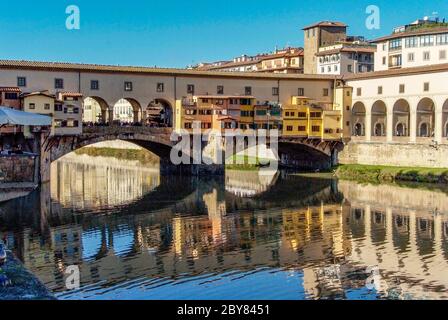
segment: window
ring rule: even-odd
[[[90,84],[91,90],[99,90],[99,81],[97,80],[91,80],[91,86]]]
[[[247,86],[246,88],[245,86],[245,95],[252,95],[252,87]]]
[[[217,94],[220,95],[224,94],[224,86],[222,85],[218,85],[217,88]]]
[[[426,46],[433,46],[434,44],[434,37],[431,35],[424,35],[426,36],[421,36],[420,39],[421,46],[425,47]]]
[[[430,86],[429,82],[425,82],[424,85],[424,90],[423,88],[424,92],[428,92],[430,88]]]
[[[402,40],[401,38],[399,39],[394,39],[389,42],[389,49],[392,50],[397,50],[401,49],[402,45]]]
[[[329,89],[328,88],[324,88],[323,91],[323,96],[329,96]]]
[[[423,60],[425,61],[429,61],[430,59],[430,53],[429,51],[425,51],[423,54]]]
[[[55,81],[55,89],[63,89],[64,87],[64,80],[60,78],[56,78]]]
[[[378,86],[378,93],[379,95],[383,94],[383,87],[382,86]]]
[[[29,109],[34,110],[35,108],[35,103],[29,103]]]
[[[351,65],[347,65],[347,71],[350,73],[354,72],[353,71],[353,66]]]
[[[19,98],[17,93],[6,92],[5,95],[5,100],[17,100]]]
[[[55,104],[54,109],[54,111],[62,111],[63,109],[62,104]]]
[[[405,39],[405,47],[408,48],[418,47],[418,37],[409,37]]]
[[[321,73],[325,73],[325,68],[323,67],[321,67]]]
[[[440,50],[439,53],[439,59],[441,60],[445,60],[446,58],[446,50]]]
[[[306,112],[298,112],[298,117],[301,118],[307,118],[307,116]]]
[[[195,86],[192,84],[188,84],[187,87],[187,94],[195,95],[194,94],[195,90]]]
[[[306,126],[298,126],[298,131],[302,132],[306,131]]]
[[[304,96],[305,94],[304,88],[298,88],[298,96]]]
[[[357,88],[357,96],[361,96],[362,92],[362,88]]]
[[[279,88],[277,87],[273,87],[272,90],[272,95],[274,96],[278,96],[279,94]]]
[[[437,44],[441,45],[445,45],[448,44],[448,33],[444,34],[441,34],[437,35]]]
[[[27,82],[26,77],[18,77],[17,80],[17,86],[20,87],[25,87],[27,86]]]
[[[133,91],[133,83],[131,82],[125,82],[124,85],[124,91]]]
[[[312,126],[312,132],[320,132],[320,126]]]
[[[44,105],[44,110],[50,110],[50,104],[46,103]]]
[[[386,65],[387,61],[387,59],[388,58],[384,57],[382,59],[382,64],[385,65]]]
[[[293,131],[293,126],[287,126],[287,131]]]
[[[404,84],[400,84],[399,87],[399,93],[405,93],[405,85]]]
[[[414,53],[408,53],[408,62],[414,62],[415,58]]]
[[[186,109],[185,112],[186,115],[195,115],[197,114],[197,110]]]
[[[164,83],[157,83],[156,91],[160,93],[164,92]]]

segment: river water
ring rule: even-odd
[[[335,180],[321,175],[298,175],[284,172],[228,171],[225,178],[159,177],[157,166],[149,166],[138,161],[72,154],[52,165],[52,182],[24,198],[0,204],[0,234],[24,265],[61,299],[448,299],[448,195],[443,191],[422,186],[374,185]],[[80,288],[68,290],[66,286],[67,266],[78,265],[80,272]]]

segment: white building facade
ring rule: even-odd
[[[377,45],[377,52],[375,58],[375,71],[381,71],[400,68],[408,68],[448,63],[448,24],[420,23],[421,24],[411,25],[405,27],[397,28],[392,35],[380,38],[374,41]]]

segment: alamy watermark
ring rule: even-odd
[[[65,13],[69,16],[67,16],[65,25],[68,30],[80,30],[80,10],[78,6],[74,5],[67,6]]]
[[[271,130],[259,129],[261,130],[253,130],[227,129],[223,130],[201,129],[201,121],[193,122],[193,128],[191,131],[184,129],[172,132],[171,140],[177,144],[171,149],[170,158],[172,164],[177,165],[183,164],[188,165],[192,164],[197,165],[229,164],[244,165],[244,164],[265,166],[272,170],[278,170],[278,145],[279,131],[275,129]]]
[[[80,271],[79,266],[75,265],[71,265],[66,268],[64,273],[66,274],[65,283],[66,289],[71,290],[76,290],[80,288]]]
[[[369,5],[368,7],[367,5],[365,12],[368,16],[365,21],[365,25],[368,30],[379,30],[381,26],[381,14],[380,9],[378,6],[374,5]]]

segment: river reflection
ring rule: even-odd
[[[442,192],[388,185],[380,186],[365,185],[319,177],[307,177],[284,173],[228,172],[224,179],[205,179],[174,177],[159,177],[156,170],[126,160],[106,161],[84,155],[64,159],[53,166],[53,182],[38,192],[0,206],[0,232],[18,257],[61,299],[386,299],[448,299],[448,196]],[[76,264],[81,268],[81,286],[80,290],[65,290],[65,272],[67,266]]]

